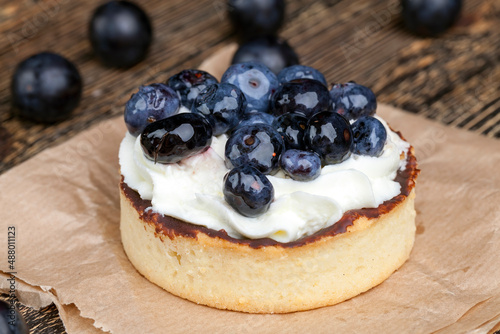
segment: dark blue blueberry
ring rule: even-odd
[[[284,148],[283,141],[280,135],[270,126],[263,124],[256,124],[240,128],[233,132],[226,143],[225,150],[225,161],[226,167],[230,169],[234,167],[245,165],[252,165],[265,174],[274,174],[278,169],[279,157]]]
[[[29,330],[23,318],[19,312],[15,304],[10,304],[4,301],[0,300],[0,333],[5,334],[28,334]]]
[[[310,181],[316,179],[321,174],[321,159],[317,153],[313,152],[292,149],[284,152],[281,156],[280,161],[280,165],[283,171],[294,180],[301,181]]]
[[[455,23],[460,14],[463,0],[401,0],[403,21],[408,29],[415,34],[434,37],[444,32]]]
[[[178,94],[165,84],[157,83],[146,86],[141,86],[138,92],[132,95],[128,102],[126,103],[124,115],[126,125],[129,131],[132,135],[137,136],[141,133],[148,124],[166,118],[175,114],[179,111],[180,104]]]
[[[328,89],[323,84],[316,80],[310,79],[297,79],[290,82],[287,82],[281,85],[272,97],[271,104],[271,113],[277,116],[292,112],[296,112],[304,114],[308,118],[319,111],[328,110],[330,99]]]
[[[268,211],[270,205],[274,198],[274,189],[272,184],[265,175],[252,166],[244,165],[233,169],[225,175],[223,190],[225,200],[233,208],[242,215],[249,217],[256,217]]]
[[[34,121],[51,123],[63,120],[69,117],[72,112],[78,105],[81,97],[82,89],[82,83],[80,75],[77,69],[73,64],[63,57],[57,54],[45,52],[30,57],[23,61],[18,65],[12,78],[11,87],[13,105],[17,110],[21,116]]]
[[[387,137],[387,132],[383,124],[376,118],[368,116],[364,116],[359,118],[356,122],[352,124],[353,140],[353,147],[352,152],[359,155],[365,155],[377,157],[382,153]]]
[[[256,124],[263,124],[272,125],[273,122],[275,118],[274,116],[267,113],[259,112],[252,112],[244,115],[242,119],[235,129],[239,129],[238,128]]]
[[[377,107],[377,103],[375,95],[369,88],[352,82],[350,82],[343,84],[335,84],[330,91],[331,106],[332,110],[344,116],[349,120],[353,120],[363,116],[370,116],[374,115]]]
[[[348,121],[342,115],[329,111],[323,111],[312,116],[309,121],[305,136],[306,143],[309,149],[317,153],[320,157],[324,165],[340,163],[349,157],[353,139],[351,127]]]
[[[129,67],[134,65],[141,61],[146,55],[152,40],[152,29],[150,21],[148,17],[142,9],[133,3],[125,1],[112,1],[102,5],[96,9],[90,22],[89,31],[90,40],[94,51],[101,61],[108,66],[119,67]]]
[[[184,70],[168,79],[166,83],[170,87],[177,92],[181,100],[181,104],[190,110],[194,101],[201,91],[205,89],[208,86],[212,84],[218,83],[218,80],[209,73],[199,70],[189,69],[191,70]]]
[[[282,25],[285,17],[285,0],[228,0],[227,5],[229,18],[236,32],[238,32],[242,37],[246,38],[264,35],[275,35]]]
[[[280,116],[275,119],[272,125],[282,137],[284,141],[285,149],[290,149],[305,150],[306,146],[304,140],[304,135],[307,128],[308,120],[304,115],[297,113],[288,113]]]
[[[150,124],[145,128],[140,138],[141,146],[146,157],[152,161],[166,164],[171,163],[176,163],[187,157],[202,153],[208,149],[212,140],[212,127],[202,115],[190,113],[181,113]]]
[[[244,111],[246,105],[246,101],[245,97],[241,91],[237,86],[227,83],[211,84],[197,96],[190,110],[194,113],[199,113],[206,117],[212,126],[214,135],[218,136],[231,130],[239,123]]]
[[[276,90],[278,86],[278,82],[276,76],[265,65],[258,63],[242,63],[230,66],[222,76],[221,82],[227,82],[236,85],[242,91],[246,98],[247,102],[246,113],[257,111],[262,112],[268,112],[269,106],[269,101],[271,96]]]
[[[322,83],[326,86],[328,85],[326,80],[322,73],[315,69],[311,67],[303,65],[293,65],[283,69],[278,75],[278,80],[280,84],[291,81],[297,79],[313,79],[318,81]]]
[[[277,74],[286,67],[300,63],[298,57],[295,52],[285,40],[272,36],[263,36],[251,40],[245,43],[240,45],[232,60],[232,64],[251,62],[258,62],[267,66],[273,73]]]

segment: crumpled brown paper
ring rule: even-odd
[[[461,130],[449,128],[381,104],[377,112],[414,145],[422,172],[417,182],[417,235],[411,258],[384,283],[363,294],[340,304],[315,310],[282,315],[254,315],[214,309],[189,302],[167,293],[138,274],[128,260],[122,248],[119,231],[118,162],[118,146],[126,130],[121,117],[98,124],[60,146],[45,151],[28,161],[0,176],[0,271],[0,291],[8,291],[7,232],[8,226],[15,226],[17,292],[22,303],[38,308],[54,302],[69,333],[170,333],[193,332],[218,333],[333,333],[460,333],[464,332],[487,333],[500,329],[500,178],[500,142]],[[205,64],[204,68],[220,76],[235,46],[230,46]]]

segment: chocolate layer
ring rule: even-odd
[[[171,239],[180,236],[192,238],[196,239],[200,232],[214,238],[220,238],[234,243],[247,245],[253,248],[259,248],[267,246],[279,246],[285,248],[299,247],[316,241],[325,236],[332,236],[346,232],[348,227],[352,225],[355,220],[361,217],[366,217],[372,219],[377,218],[389,212],[406,199],[415,186],[415,181],[420,171],[417,168],[417,163],[411,147],[407,153],[408,161],[404,171],[399,170],[395,179],[401,186],[401,193],[390,200],[384,202],[376,208],[366,208],[347,211],[338,222],[313,234],[292,242],[282,243],[270,238],[252,239],[237,239],[229,236],[225,230],[215,230],[182,221],[172,217],[158,214],[146,209],[151,207],[151,201],[142,199],[136,191],[132,189],[121,179],[120,186],[125,195],[139,213],[142,220],[154,226],[157,234],[169,237]]]

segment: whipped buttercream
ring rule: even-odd
[[[268,176],[275,189],[275,199],[266,213],[256,218],[251,218],[240,215],[224,200],[223,189],[223,177],[229,171],[224,164],[224,150],[227,136],[223,135],[213,138],[211,147],[204,153],[186,159],[176,164],[156,164],[145,157],[140,144],[140,136],[136,138],[127,133],[120,146],[119,160],[124,181],[129,187],[137,191],[143,200],[151,200],[152,205],[151,210],[160,214],[171,216],[192,224],[200,225],[216,230],[224,229],[233,238],[271,238],[280,242],[290,242],[314,233],[321,229],[335,224],[347,210],[366,208],[373,208],[400,194],[400,184],[394,180],[399,169],[404,169],[406,165],[406,153],[410,145],[401,139],[396,133],[392,132],[383,119],[377,117],[386,127],[388,135],[382,155],[378,157],[354,155],[342,163],[323,167],[320,176],[313,181],[303,182],[290,179],[281,171],[273,176]]]

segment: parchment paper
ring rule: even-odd
[[[485,138],[465,131],[449,128],[381,104],[377,112],[414,145],[422,172],[417,182],[417,236],[410,260],[382,284],[359,296],[337,305],[310,311],[281,315],[254,315],[214,309],[189,302],[167,293],[138,274],[129,262],[122,248],[119,231],[118,160],[118,146],[126,130],[121,117],[101,123],[57,147],[47,150],[0,176],[0,291],[9,291],[7,253],[7,230],[9,226],[16,226],[16,259],[15,266],[18,297],[22,303],[37,308],[54,302],[69,333],[98,333],[105,330],[114,333],[333,333],[460,333],[464,332],[487,333],[500,329],[500,141]],[[228,63],[229,55],[235,46],[229,46],[207,62],[204,68],[219,76]]]

